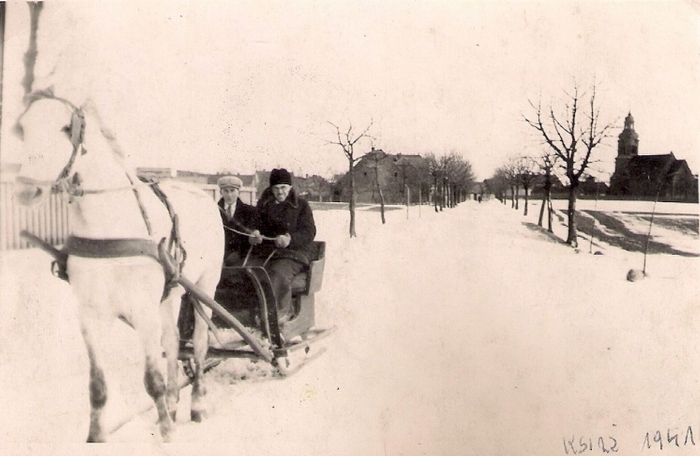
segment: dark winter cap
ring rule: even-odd
[[[270,175],[270,187],[277,185],[283,184],[292,185],[292,177],[290,173],[286,169],[282,168],[283,169],[273,169]]]

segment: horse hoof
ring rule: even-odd
[[[165,428],[161,426],[160,431],[161,437],[163,442],[166,443],[170,443],[173,439],[174,428],[173,427],[169,427]]]
[[[206,411],[200,410],[194,411],[196,410],[192,410],[191,413],[191,420],[198,423],[203,421],[203,420],[207,419],[208,416]]]

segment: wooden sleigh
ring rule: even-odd
[[[305,364],[323,353],[325,349],[312,351],[312,346],[335,331],[335,327],[322,329],[315,326],[315,293],[321,289],[325,264],[325,242],[314,241],[315,254],[307,269],[294,278],[292,286],[293,298],[293,316],[280,327],[278,323],[276,301],[267,272],[261,266],[224,266],[214,299],[208,296],[185,277],[179,275],[172,259],[165,250],[163,242],[158,248],[160,259],[166,272],[187,291],[183,299],[191,301],[193,310],[202,304],[212,309],[213,319],[205,318],[212,328],[231,328],[240,336],[237,340],[218,344],[208,349],[206,370],[213,368],[226,358],[246,358],[265,361],[277,367],[283,376],[291,375]],[[20,235],[55,258],[53,269],[55,275],[67,281],[65,270],[66,254],[31,233],[24,231]],[[182,339],[178,358],[184,362],[185,372],[191,377],[194,371],[192,364],[194,356],[193,346]],[[183,311],[181,308],[180,333],[187,334],[188,330],[183,323]]]
[[[292,283],[293,313],[290,319],[282,324],[278,323],[276,300],[267,271],[262,266],[224,266],[214,299],[215,306],[194,295],[189,289],[183,300],[180,322],[181,333],[187,335],[188,329],[182,325],[188,310],[186,300],[194,298],[213,309],[213,315],[210,324],[214,338],[208,352],[208,370],[225,358],[247,358],[264,360],[276,366],[282,375],[287,376],[296,371],[307,362],[323,353],[324,349],[312,350],[313,345],[331,334],[336,328],[317,328],[315,321],[315,293],[321,289],[325,264],[325,242],[314,241],[315,254],[306,270],[296,276]],[[193,350],[184,337],[181,344],[180,359],[191,363]],[[229,342],[216,329],[233,329],[241,337]],[[254,336],[253,332],[260,334],[263,340]],[[253,344],[248,338],[259,339]],[[197,302],[192,302],[195,309]]]

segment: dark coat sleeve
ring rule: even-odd
[[[237,203],[236,210],[234,216],[237,221],[246,228],[252,230],[256,229],[258,225],[257,216],[257,208],[250,205],[243,203],[240,199]]]
[[[316,229],[312,211],[307,201],[300,199],[298,201],[298,212],[296,230],[290,232],[291,240],[289,248],[294,249],[303,249],[309,245],[314,240],[316,233]]]

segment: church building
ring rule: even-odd
[[[634,127],[634,119],[630,112],[625,119],[624,130],[618,135],[618,151],[614,173],[611,179],[610,190],[610,195],[646,199],[654,199],[658,195],[660,200],[669,200],[691,202],[698,202],[698,181],[690,169],[686,161],[677,159],[672,152],[658,155],[639,155],[639,136]]]

